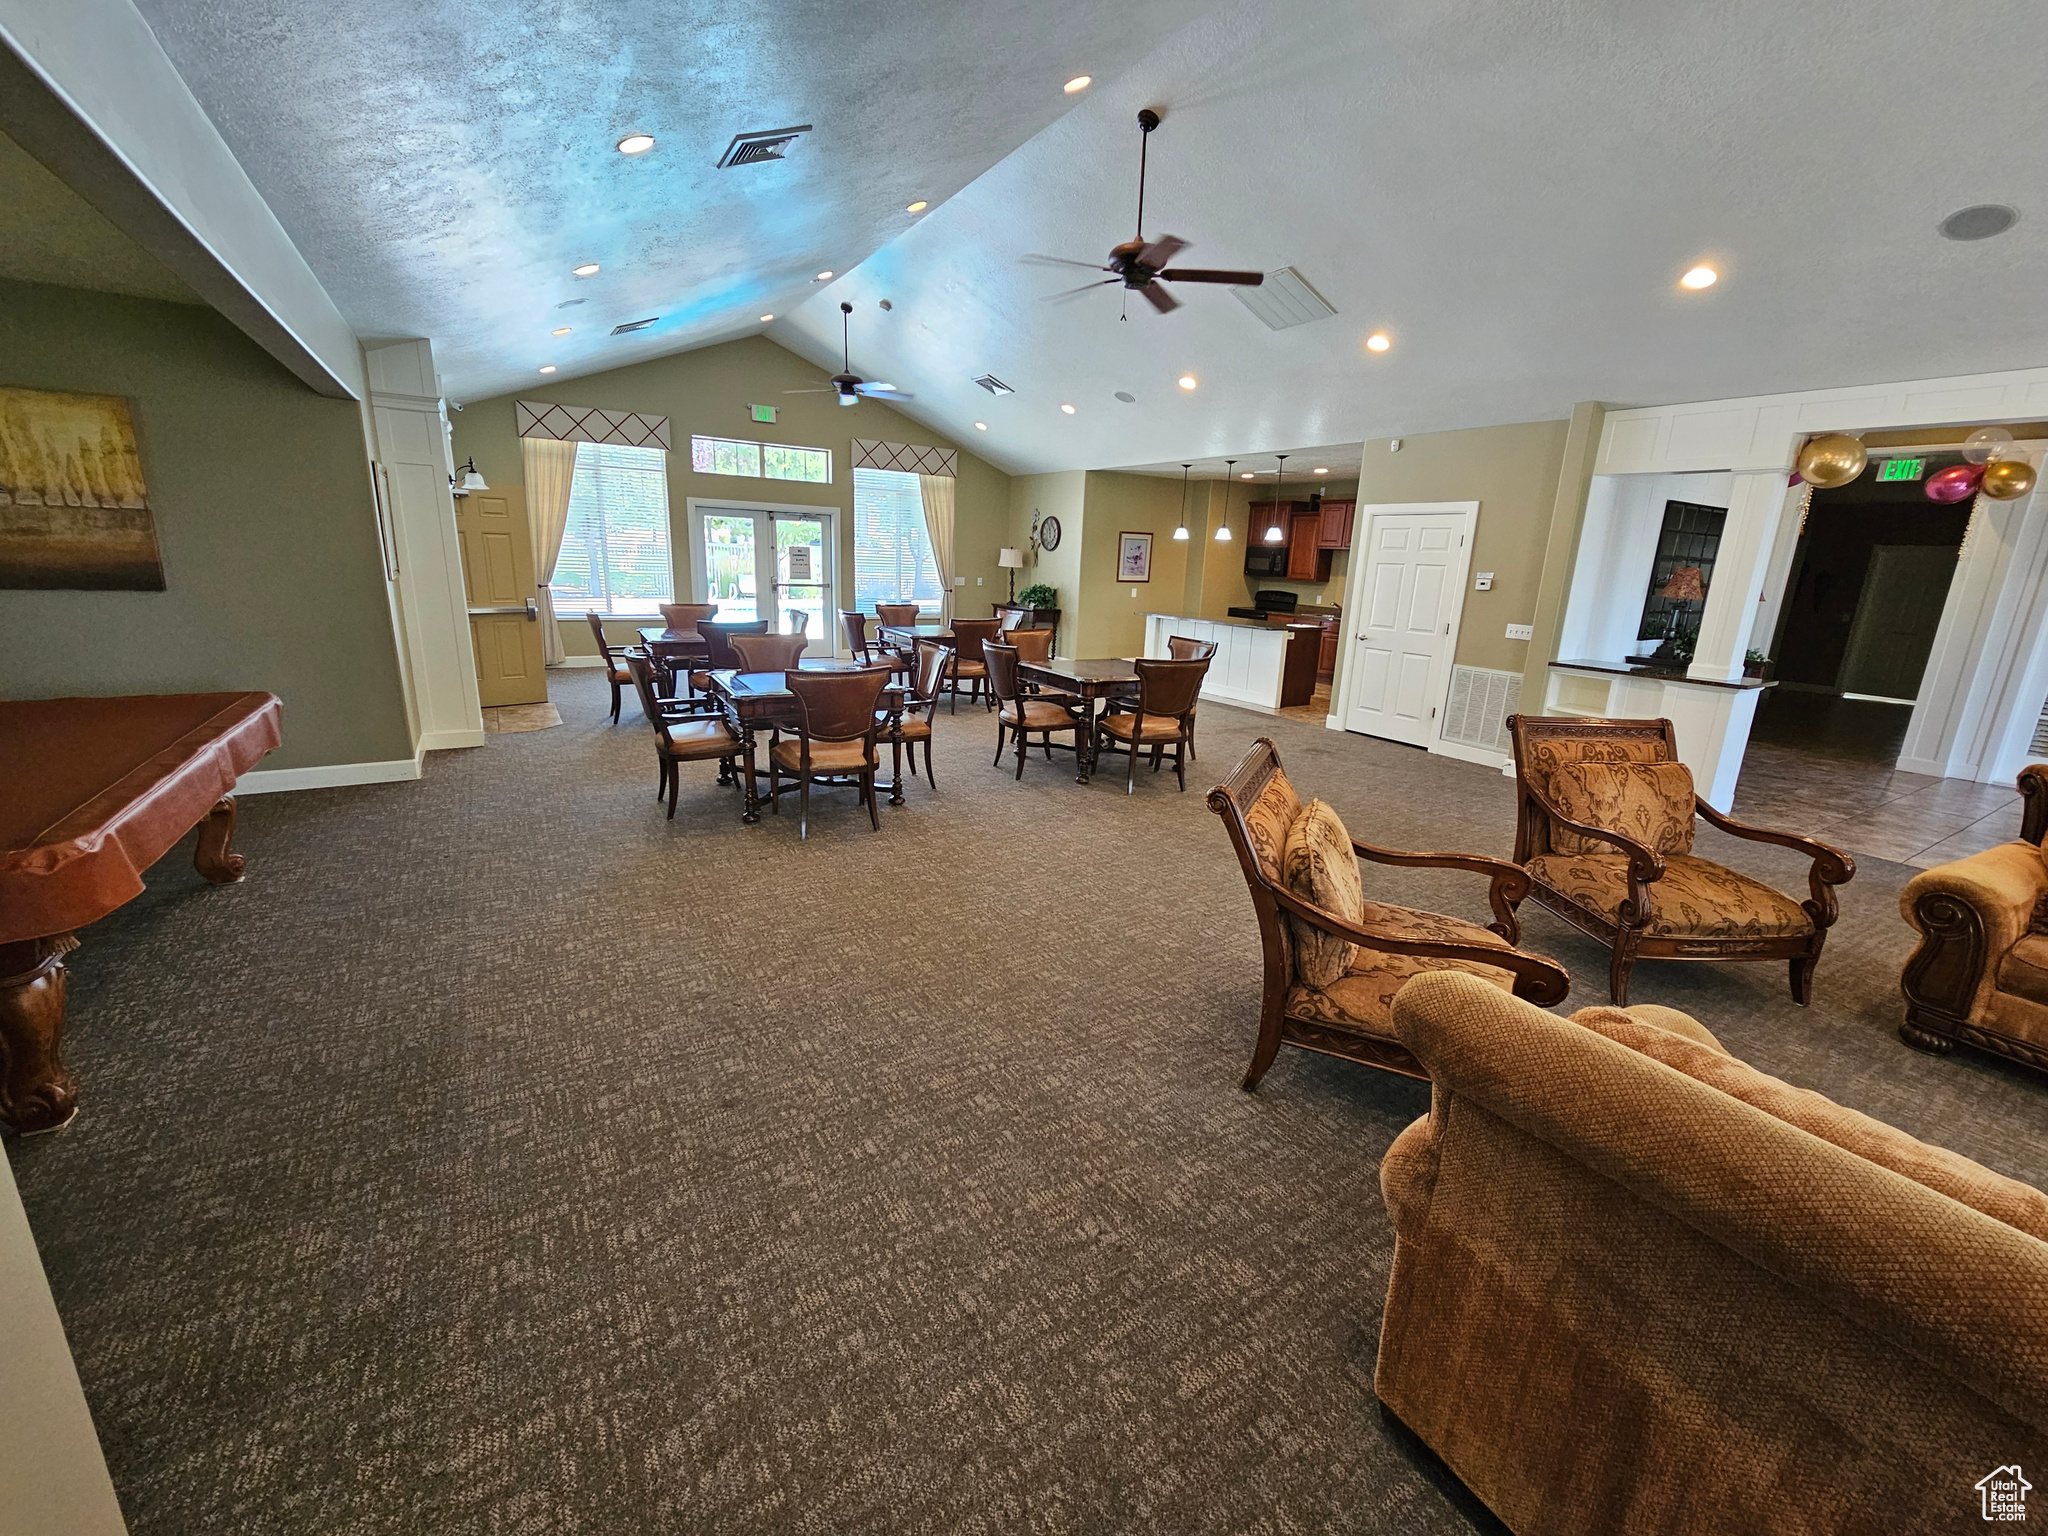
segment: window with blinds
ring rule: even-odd
[[[660,604],[673,600],[673,581],[665,453],[662,449],[579,443],[564,537],[551,586],[555,609],[565,616],[587,611],[618,617],[657,616]]]
[[[943,590],[928,540],[918,476],[912,473],[856,468],[854,472],[855,606],[871,613],[876,602],[917,601],[924,610],[935,613],[942,609]]]

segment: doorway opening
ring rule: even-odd
[[[769,618],[773,634],[807,633],[813,654],[834,654],[837,633],[830,619],[835,610],[833,509],[751,503],[714,502],[692,498],[689,504],[692,585],[696,601],[717,603],[720,622],[749,622]]]

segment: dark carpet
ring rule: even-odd
[[[8,1146],[124,1506],[137,1536],[214,1532],[1451,1532],[1492,1528],[1471,1499],[1378,1409],[1370,1385],[1392,1237],[1376,1183],[1379,1155],[1428,1100],[1420,1085],[1289,1051],[1254,1098],[1236,1087],[1251,1045],[1260,969],[1250,901],[1204,792],[1256,733],[1274,735],[1300,788],[1330,798],[1358,835],[1391,846],[1509,852],[1512,783],[1492,771],[1295,722],[1205,706],[1201,761],[1185,795],[1166,774],[1076,786],[1068,762],[1032,761],[1021,786],[989,765],[994,728],[978,708],[939,722],[938,794],[916,786],[875,836],[847,794],[818,801],[807,845],[789,814],[749,829],[709,764],[686,768],[678,820],[660,818],[646,727],[603,724],[603,684],[586,671],[556,682],[564,726],[431,757],[424,783],[246,799],[244,885],[208,888],[179,851],[73,957],[70,1054],[85,1106],[69,1131]],[[1782,966],[1640,965],[1635,998],[1686,1007],[1759,1066],[2034,1183],[2048,1182],[2048,1080],[1982,1057],[1924,1058],[1896,1041],[1904,868],[1866,859],[1819,972],[1815,1007],[1792,1006]],[[1372,870],[1374,894],[1483,917],[1484,882],[1467,875]],[[1605,956],[1532,907],[1526,938],[1581,978],[1570,1007],[1600,1000]],[[1803,865],[1702,830],[1702,851],[1797,888]]]

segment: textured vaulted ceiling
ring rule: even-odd
[[[2023,0],[1930,3],[1752,0],[1675,7],[1610,0],[1261,0],[1198,18],[771,332],[822,362],[837,356],[837,300],[853,300],[855,368],[918,392],[914,411],[1014,471],[1128,465],[1566,415],[1575,399],[1645,404],[2048,363],[2048,113],[2041,109],[2041,10]],[[1301,269],[1338,310],[1335,319],[1269,332],[1224,289],[1180,290],[1187,306],[1163,317],[1137,302],[1120,323],[1115,288],[1063,305],[1038,300],[1087,274],[1018,264],[1025,251],[1098,259],[1130,230],[1141,105],[1166,113],[1154,140],[1146,232],[1187,236],[1194,264]],[[2022,222],[1997,240],[1958,245],[1935,233],[1944,214],[1983,200],[2014,204]],[[1702,256],[1723,266],[1724,281],[1702,294],[1681,293],[1675,279]],[[994,400],[969,381],[989,370],[1018,388]],[[1395,346],[1376,358],[1360,342],[1384,326]],[[1202,381],[1192,395],[1174,387],[1186,370]]]
[[[568,376],[759,330],[758,315],[800,303],[816,270],[851,267],[905,227],[909,201],[943,201],[1071,106],[1060,85],[1075,73],[1115,74],[1201,8],[1178,0],[1033,0],[1027,5],[925,3],[921,0],[783,0],[770,4],[467,0],[137,0],[164,48],[352,325],[366,337],[430,336],[447,390],[458,399],[508,391],[552,361]],[[735,132],[816,125],[787,161],[721,172],[714,165]],[[628,159],[612,147],[631,130],[657,136],[653,153]],[[657,314],[661,323],[630,338],[608,338],[612,325]],[[569,268],[594,259],[605,271],[579,282]]]

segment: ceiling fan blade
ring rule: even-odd
[[[1164,266],[1180,251],[1187,248],[1189,243],[1176,236],[1163,235],[1138,253],[1137,262],[1156,270]]]
[[[1138,287],[1137,291],[1150,302],[1157,311],[1165,313],[1179,307],[1180,302],[1156,282],[1148,282]]]
[[[1055,302],[1070,299],[1083,293],[1089,292],[1098,287],[1112,285],[1121,280],[1117,278],[1111,277],[1082,285],[1078,287],[1053,294],[1040,296],[1043,302]]]
[[[855,392],[863,396],[897,400],[907,400],[915,398],[913,394],[898,390],[892,385],[881,383],[864,383],[855,387]]]
[[[1062,265],[1092,270],[1105,271],[1112,270],[1101,264],[1035,253],[1029,253],[1016,258],[1021,262],[1038,265]]]
[[[838,393],[836,386],[827,385],[802,389],[792,389],[781,391],[786,394],[825,393]]]
[[[1184,281],[1202,283],[1226,284],[1236,286],[1260,286],[1264,279],[1264,273],[1225,270],[1172,268],[1159,272],[1159,277],[1168,281]]]

